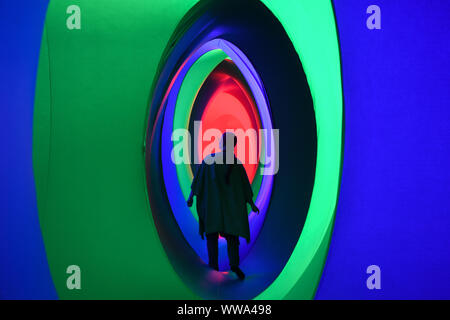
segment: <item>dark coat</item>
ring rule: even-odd
[[[249,243],[250,237],[247,203],[251,202],[253,194],[248,177],[242,164],[235,158],[235,164],[207,164],[204,160],[199,167],[194,177],[191,188],[193,192],[197,197],[196,206],[199,219],[199,231],[200,235],[218,232],[224,234],[239,236],[245,238]],[[217,154],[213,154],[207,157],[221,156],[221,152]]]

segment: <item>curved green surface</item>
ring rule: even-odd
[[[162,52],[179,20],[196,1],[184,0],[171,1],[59,0],[50,2],[46,20],[46,32],[42,45],[35,104],[34,125],[34,148],[33,152],[40,222],[51,272],[59,297],[63,299],[132,299],[198,299],[177,276],[167,258],[154,225],[147,198],[143,149],[151,87]],[[82,30],[67,30],[66,25],[66,7],[75,3],[81,7]],[[66,268],[73,264],[81,266],[82,290],[68,290]]]
[[[59,297],[63,299],[197,299],[174,271],[163,249],[153,222],[147,198],[143,149],[151,87],[161,55],[177,23],[197,0],[169,0],[163,1],[121,0],[59,0],[50,2],[42,44],[35,99],[33,157],[40,222],[51,272]],[[329,1],[307,1],[291,0],[277,1],[261,0],[283,24],[301,59],[311,90],[316,114],[318,135],[318,154],[316,178],[310,209],[302,234],[290,260],[278,278],[258,298],[312,298],[320,277],[331,234],[338,190],[341,161],[342,121],[342,94],[338,43],[332,6]],[[80,265],[82,276],[82,290],[67,290],[65,269],[72,264]],[[66,8],[74,4],[81,6],[82,30],[67,30],[66,25]]]

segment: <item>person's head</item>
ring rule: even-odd
[[[225,132],[222,136],[220,143],[220,148],[224,151],[228,149],[232,149],[233,150],[237,143],[237,137],[231,132]]]

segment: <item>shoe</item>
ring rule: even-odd
[[[245,279],[245,275],[239,267],[232,267],[231,270],[232,271],[237,275],[240,280],[244,280]]]

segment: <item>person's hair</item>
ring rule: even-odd
[[[220,146],[221,150],[225,150],[227,147],[227,142],[229,142],[232,138],[234,142],[233,148],[236,146],[237,142],[237,138],[235,134],[231,132],[224,132],[222,136],[220,142]]]

